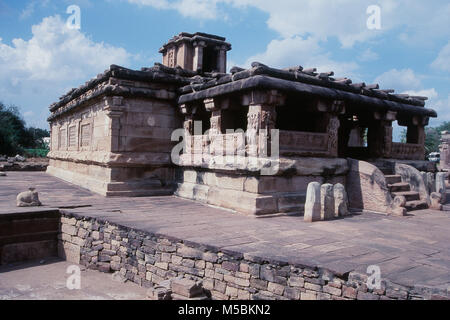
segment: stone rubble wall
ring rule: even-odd
[[[145,287],[151,287],[171,278],[183,276],[200,281],[213,299],[226,300],[230,299],[249,300],[271,299],[332,300],[391,300],[445,298],[444,293],[436,291],[403,287],[384,280],[380,290],[370,290],[366,284],[368,275],[355,272],[344,274],[302,265],[297,265],[265,258],[218,249],[212,246],[196,244],[162,235],[152,234],[98,220],[82,217],[62,211],[59,239],[59,255],[69,261],[103,272],[111,273]]]

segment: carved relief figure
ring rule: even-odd
[[[328,147],[329,151],[332,155],[336,155],[337,154],[338,142],[338,130],[340,126],[340,122],[338,118],[336,116],[332,116],[330,119],[328,127]]]

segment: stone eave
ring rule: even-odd
[[[176,96],[174,92],[172,96],[167,90],[162,91],[158,89],[140,88],[123,86],[119,85],[114,85],[108,84],[100,88],[91,94],[85,97],[83,97],[74,103],[67,107],[61,107],[50,115],[47,120],[50,122],[59,117],[69,112],[75,111],[76,109],[81,107],[86,104],[90,101],[96,99],[109,96],[117,96],[139,98],[151,98],[156,99],[171,100],[176,101]]]
[[[356,93],[318,85],[282,79],[264,75],[254,75],[252,76],[222,84],[198,91],[181,95],[178,100],[179,105],[225,95],[235,94],[235,93],[258,89],[267,90],[275,89],[288,93],[296,93],[322,97],[326,99],[340,100],[349,102],[357,105],[361,108],[368,107],[384,111],[394,111],[405,114],[417,115],[429,117],[437,117],[436,111],[422,107],[369,96]]]
[[[351,80],[346,78],[336,79],[330,76],[335,74],[333,72],[323,73],[316,73],[315,68],[307,70],[303,70],[301,66],[285,69],[279,69],[271,68],[263,64],[253,61],[251,69],[245,69],[234,67],[231,69],[231,73],[217,79],[205,81],[200,84],[191,85],[180,88],[180,94],[184,94],[203,90],[221,84],[251,77],[257,75],[264,75],[276,78],[315,85],[323,87],[337,89],[342,91],[351,92],[361,95],[373,97],[385,100],[394,101],[408,105],[425,106],[426,97],[410,96],[406,94],[393,94],[394,90],[380,90],[378,85],[366,85],[365,83],[353,84]]]
[[[109,70],[107,70],[103,73],[98,75],[97,78],[90,80],[78,88],[73,89],[63,96],[62,96],[58,102],[51,105],[49,110],[53,113],[66,105],[71,101],[81,96],[90,90],[107,81],[112,77],[119,79],[128,80],[148,82],[165,83],[172,83],[179,86],[188,84],[189,80],[185,77],[189,77],[193,75],[192,73],[182,69],[180,70],[176,68],[169,68],[156,63],[154,68],[145,68],[141,71],[129,69],[114,65],[111,65]]]

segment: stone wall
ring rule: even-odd
[[[106,196],[145,196],[173,194],[175,186],[175,170],[170,159],[170,153],[175,143],[170,140],[172,131],[182,125],[173,105],[174,89],[169,85],[151,84],[134,81],[123,82],[123,80],[111,79],[112,83],[117,83],[141,90],[158,90],[158,96],[154,98],[128,98],[117,96],[94,99],[78,111],[66,113],[51,123],[51,150],[48,155],[50,162],[47,172],[52,175]]]
[[[217,249],[211,246],[193,243],[162,235],[152,234],[111,224],[104,221],[81,217],[67,212],[62,212],[59,240],[59,254],[68,260],[102,272],[114,272],[119,276],[145,287],[150,287],[163,281],[179,276],[189,277],[203,282],[203,286],[213,299],[238,299],[242,300],[255,299],[298,299],[307,300],[316,299],[353,300],[418,299],[441,298],[440,292],[403,287],[383,280],[380,290],[372,290],[367,287],[367,275],[355,272],[344,273],[303,265],[290,263],[262,257]]]

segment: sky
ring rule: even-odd
[[[383,89],[395,89],[397,93],[405,93],[430,97],[425,106],[437,110],[438,118],[429,122],[434,126],[450,119],[450,2],[446,0],[255,0],[23,0],[0,0],[0,101],[18,106],[28,125],[47,128],[48,106],[73,87],[77,87],[105,70],[112,64],[137,69],[162,61],[158,49],[173,36],[181,32],[204,32],[225,36],[233,48],[228,54],[228,69],[233,66],[248,67],[254,60],[278,68],[300,65],[306,68],[315,67],[321,72],[334,71],[336,77],[349,77],[355,82],[378,83]],[[73,11],[66,12],[73,4],[80,8],[79,30],[74,27]],[[395,129],[397,138],[400,130]]]

